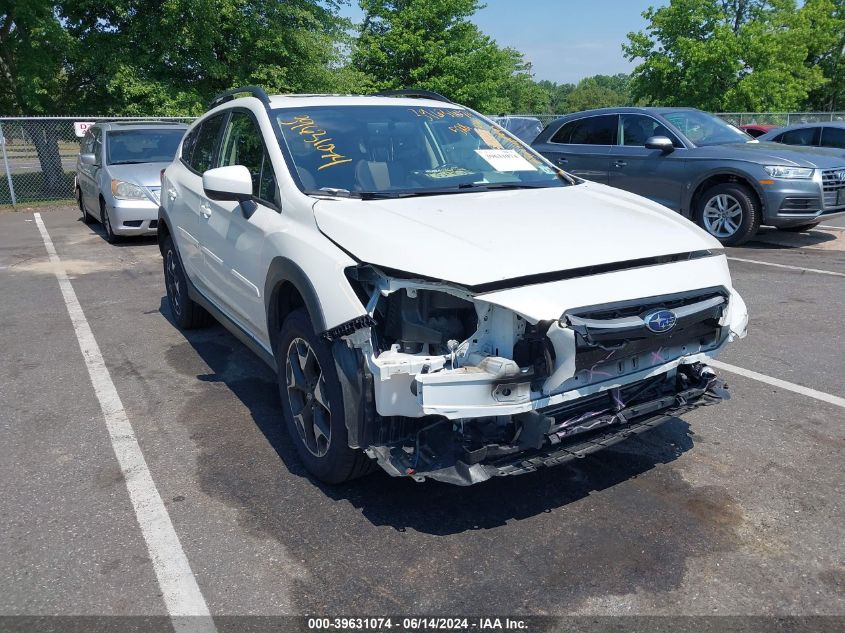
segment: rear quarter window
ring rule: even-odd
[[[552,138],[550,142],[565,144],[600,145],[616,145],[618,133],[618,118],[615,114],[605,116],[597,116],[580,119],[566,123]]]

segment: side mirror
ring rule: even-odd
[[[652,136],[647,139],[645,145],[646,149],[659,150],[667,154],[673,152],[675,148],[672,141],[668,137],[662,136]]]
[[[95,154],[91,153],[80,154],[80,162],[85,165],[93,166],[96,165],[96,158]]]
[[[249,170],[244,166],[236,165],[211,169],[204,172],[202,177],[204,192],[208,198],[219,201],[228,200],[239,201],[242,215],[248,220],[258,207],[252,199],[253,183]]]

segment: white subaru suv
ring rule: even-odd
[[[747,307],[732,286],[725,256],[718,241],[678,214],[638,196],[569,176],[483,115],[426,91],[393,91],[370,96],[289,95],[268,97],[260,88],[248,87],[222,93],[189,129],[174,162],[163,172],[159,232],[168,300],[175,323],[186,329],[218,319],[278,373],[282,418],[308,471],[323,481],[337,483],[359,476],[378,464],[391,475],[469,484],[567,462],[652,428],[677,415],[727,397],[726,387],[705,362],[747,329]]]

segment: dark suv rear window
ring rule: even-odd
[[[604,115],[580,119],[566,123],[551,139],[552,143],[599,145],[613,145],[617,144],[618,122],[618,115]]]

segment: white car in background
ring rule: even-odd
[[[175,161],[164,171],[158,234],[173,321],[185,329],[206,324],[212,314],[278,372],[283,420],[307,469],[322,481],[338,483],[368,472],[375,462],[392,475],[468,484],[563,463],[650,429],[672,417],[728,396],[724,385],[706,363],[729,342],[746,334],[747,308],[732,285],[721,244],[686,219],[642,197],[568,176],[487,118],[431,92],[397,91],[370,96],[269,96],[251,86],[222,94],[188,131]]]

